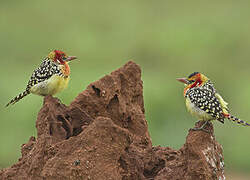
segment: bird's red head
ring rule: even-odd
[[[70,61],[77,58],[75,57],[77,56],[67,56],[63,51],[57,50],[53,50],[55,51],[50,52],[48,56],[48,58],[52,60],[56,63],[64,65],[65,64]]]
[[[184,95],[187,89],[188,91],[188,89],[196,87],[201,86],[206,83],[209,79],[204,75],[198,72],[195,72],[191,74],[187,77],[189,78],[177,78],[177,80],[181,82],[186,84],[186,86],[184,90]]]

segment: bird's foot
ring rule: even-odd
[[[204,128],[192,128],[189,130],[196,131],[203,131],[207,133],[210,133],[210,131],[209,131]]]
[[[210,131],[206,129],[205,130],[205,126],[210,122],[206,121],[205,122],[202,126],[198,128],[199,127],[192,128],[189,130],[198,131],[203,131],[209,133],[210,133]]]

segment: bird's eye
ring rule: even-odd
[[[65,60],[67,59],[65,55],[62,55],[62,59]]]
[[[195,80],[189,80],[190,85],[191,84],[195,82]]]

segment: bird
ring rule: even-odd
[[[26,96],[32,93],[33,94],[42,96],[53,95],[61,91],[67,87],[70,77],[69,79],[70,73],[70,68],[68,64],[71,61],[78,58],[75,56],[67,56],[63,51],[57,50],[52,50],[48,55],[48,56],[43,59],[42,62],[38,68],[34,70],[28,82],[25,90],[11,100],[6,106],[13,105],[20,100]]]
[[[185,86],[183,94],[185,98],[186,104],[187,109],[190,114],[195,117],[200,121],[205,121],[200,128],[192,128],[192,130],[202,130],[206,131],[205,127],[207,123],[213,120],[216,120],[224,124],[224,119],[227,119],[242,125],[245,126],[250,126],[250,124],[236,117],[229,112],[228,104],[216,90],[211,80],[203,74],[199,72],[193,72],[186,78],[177,78],[177,80],[185,84]]]

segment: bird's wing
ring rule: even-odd
[[[223,123],[224,121],[223,111],[223,107],[220,101],[217,97],[213,91],[207,89],[199,88],[195,88],[190,92],[190,96],[189,97],[191,102],[195,104],[197,107],[206,112],[216,119]]]
[[[30,90],[30,88],[39,83],[49,79],[52,75],[57,74],[61,74],[60,67],[51,61],[52,60],[45,59],[38,68],[34,70],[29,81],[27,85],[26,90]]]

